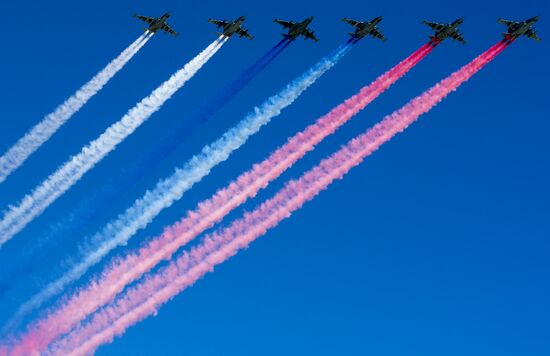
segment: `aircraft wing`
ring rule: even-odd
[[[285,28],[290,28],[295,25],[295,22],[291,21],[287,21],[276,19],[275,18],[274,22],[279,24],[283,26]]]
[[[373,29],[370,33],[373,37],[377,38],[383,41],[386,41],[386,39],[384,35],[379,31],[377,29]]]
[[[444,26],[446,25],[437,23],[427,21],[423,21],[422,23],[430,27],[436,31],[439,31],[446,27]]]
[[[516,24],[518,23],[514,21],[511,21],[503,19],[498,19],[497,21],[502,24],[509,27]]]
[[[133,16],[149,24],[152,24],[156,19],[151,17],[143,16],[136,14]]]
[[[220,20],[210,19],[207,21],[217,26],[218,28],[223,27],[224,27],[230,23],[225,20]]]
[[[174,36],[177,36],[177,32],[174,31],[169,25],[165,24],[163,24],[161,28],[164,31]]]
[[[362,24],[364,23],[362,22],[347,18],[345,18],[341,20],[355,27],[357,27]]]
[[[383,17],[382,16],[378,16],[380,17],[377,17],[371,21],[370,22],[371,25],[376,25],[380,23],[382,21]]]
[[[304,32],[304,36],[306,39],[310,39],[316,42],[320,41],[319,40],[312,31],[307,30]]]
[[[241,28],[240,27],[237,31],[237,34],[241,37],[245,37],[252,41],[253,37],[248,31],[248,30]]]
[[[451,34],[450,35],[451,38],[463,44],[466,44],[466,41],[464,39],[461,34],[456,31]]]

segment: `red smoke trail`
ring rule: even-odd
[[[401,109],[388,116],[370,130],[354,139],[341,149],[297,180],[289,181],[281,191],[241,219],[234,222],[227,228],[205,237],[203,241],[162,270],[146,278],[113,304],[96,313],[88,324],[78,327],[64,339],[60,341],[52,351],[57,352],[72,351],[76,354],[90,353],[105,342],[112,340],[115,335],[120,335],[130,326],[149,315],[154,314],[160,306],[189,286],[209,271],[235,254],[298,209],[306,202],[312,199],[336,179],[340,179],[352,168],[357,165],[395,135],[405,129],[421,115],[428,111],[498,55],[508,44],[500,42],[459,70],[409,103]]]
[[[254,166],[252,170],[243,174],[226,188],[219,191],[212,198],[201,203],[195,211],[188,213],[187,217],[166,231],[137,252],[117,259],[104,272],[99,278],[77,293],[63,305],[44,319],[31,326],[29,333],[21,339],[20,345],[29,345],[31,350],[42,349],[56,338],[69,331],[80,321],[103,305],[109,302],[128,285],[164,259],[168,259],[179,248],[219,221],[233,209],[241,204],[281,174],[327,136],[331,134],[393,84],[430,52],[434,46],[428,43],[367,86],[354,96],[292,138],[263,162]]]

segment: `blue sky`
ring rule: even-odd
[[[518,41],[455,93],[303,209],[161,309],[158,315],[130,329],[120,340],[99,350],[97,354],[290,355],[403,355],[547,355],[550,351],[548,260],[550,229],[550,178],[547,99],[548,5],[545,1],[467,1],[443,3],[435,1],[376,3],[357,1],[338,3],[241,1],[235,4],[221,1],[207,1],[186,5],[176,1],[113,1],[75,2],[54,0],[3,4],[4,54],[0,60],[0,101],[4,112],[0,120],[0,151],[5,151],[20,136],[77,89],[140,34],[141,24],[130,16],[135,12],[153,16],[172,10],[171,25],[182,34],[176,39],[158,34],[92,101],[0,187],[0,209],[17,201],[83,145],[95,137],[216,37],[214,28],[205,19],[248,16],[246,26],[255,37],[254,41],[232,39],[174,98],[27,229],[0,250],[0,259],[15,259],[51,221],[63,216],[92,190],[214,94],[280,39],[280,28],[271,22],[273,18],[301,19],[312,15],[320,43],[296,41],[242,92],[149,175],[89,226],[92,231],[131,203],[135,198],[243,117],[250,110],[343,42],[350,29],[338,20],[343,17],[367,19],[384,14],[381,26],[389,41],[364,40],[290,108],[135,238],[129,249],[155,234],[284,142],[288,138],[426,42],[429,30],[418,23],[423,19],[445,22],[464,16],[462,30],[469,43],[465,46],[447,40],[391,89],[256,198],[224,219],[224,225],[276,192],[287,179],[298,176],[341,145],[496,42],[504,29],[495,18],[523,19],[537,14],[543,17],[537,27],[542,42]],[[2,315],[16,300],[0,300]],[[32,288],[34,276],[21,274],[20,278]]]

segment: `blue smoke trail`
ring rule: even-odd
[[[17,325],[22,318],[64,290],[70,284],[79,278],[114,249],[127,243],[133,235],[146,226],[163,210],[169,207],[196,184],[211,172],[213,168],[227,160],[233,152],[243,146],[249,138],[258,132],[274,118],[280,115],[284,109],[295,101],[326,72],[335,65],[352,48],[349,43],[339,47],[285,87],[258,107],[254,108],[247,116],[212,143],[205,145],[201,151],[190,159],[182,166],[177,168],[171,176],[159,180],[153,189],[149,190],[130,207],[109,222],[97,233],[85,239],[84,243],[79,243],[78,256],[65,261],[65,272],[59,277],[48,283],[42,290],[20,306],[8,326]]]
[[[228,102],[233,98],[253,79],[275,59],[292,42],[285,39],[278,43],[249,67],[224,89],[200,108],[189,118],[180,122],[178,126],[168,134],[138,160],[105,183],[88,198],[84,200],[66,216],[50,226],[49,230],[41,236],[34,239],[25,250],[23,255],[18,256],[18,260],[15,264],[12,258],[0,258],[0,296],[22,276],[35,270],[46,259],[51,260],[56,251],[69,236],[73,236],[79,232],[101,215],[109,204],[125,193],[129,188],[152,170],[165,157],[175,150],[181,142],[220,110]]]

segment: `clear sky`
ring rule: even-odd
[[[276,192],[288,178],[297,177],[344,143],[496,42],[505,28],[494,21],[499,17],[516,20],[541,15],[537,28],[543,41],[539,43],[522,38],[455,93],[296,214],[162,308],[157,316],[141,322],[112,344],[102,347],[97,354],[288,355],[549,355],[550,351],[550,288],[548,283],[550,243],[550,154],[548,96],[549,6],[547,1],[402,1],[381,2],[247,1],[153,1],[41,1],[3,3],[3,49],[0,61],[0,107],[0,149],[2,153],[33,125],[75,91],[139,35],[143,24],[130,17],[134,12],[155,17],[172,10],[171,25],[181,34],[176,39],[159,33],[93,100],[0,187],[0,210],[16,202],[84,144],[94,138],[216,37],[216,29],[205,21],[210,17],[231,19],[243,14],[248,16],[246,26],[255,37],[254,41],[232,39],[175,97],[44,214],[0,250],[0,259],[15,259],[54,220],[63,216],[88,194],[197,107],[280,40],[281,29],[271,21],[274,17],[299,20],[312,15],[319,43],[296,41],[239,95],[122,198],[112,203],[103,216],[87,228],[93,232],[159,180],[243,117],[250,110],[343,42],[351,28],[339,21],[343,16],[366,20],[384,14],[381,26],[389,41],[364,40],[291,107],[131,241],[129,249],[153,236],[284,142],[300,130],[426,42],[430,30],[419,23],[423,19],[446,22],[465,16],[461,29],[469,44],[446,41],[392,88],[257,197],[223,221],[225,225]],[[1,314],[24,299],[0,300]],[[32,289],[33,275],[20,275],[21,279]]]

